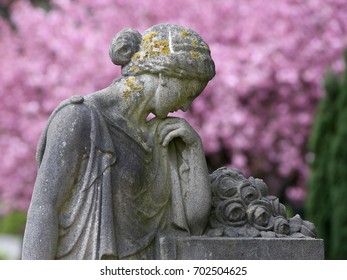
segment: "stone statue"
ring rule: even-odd
[[[313,224],[296,216],[287,220],[285,207],[275,197],[268,195],[268,187],[261,179],[247,178],[238,170],[221,168],[209,175],[200,136],[183,118],[169,117],[168,113],[180,110],[185,112],[215,74],[214,62],[211,57],[209,48],[199,35],[191,30],[174,24],[159,24],[148,29],[142,35],[134,29],[124,29],[115,36],[111,44],[109,53],[113,63],[122,67],[122,77],[113,81],[109,87],[86,96],[74,96],[62,102],[52,114],[41,137],[37,153],[39,169],[28,213],[23,245],[23,259],[144,259],[209,258],[215,259],[241,257],[258,258],[322,258],[323,243],[308,241],[300,245],[302,254],[287,250],[294,238],[315,238],[316,230]],[[262,236],[265,243],[258,247],[248,241],[258,240]],[[270,247],[261,251],[270,239]],[[242,246],[235,247],[241,239]],[[253,254],[253,248],[259,250]]]
[[[39,167],[28,215],[23,245],[23,259],[155,259],[154,241],[158,233],[169,232],[181,236],[202,235],[208,223],[211,204],[211,191],[207,167],[200,137],[184,119],[167,116],[171,112],[179,110],[186,111],[192,102],[202,91],[215,74],[214,65],[209,48],[196,32],[174,24],[159,24],[148,29],[142,35],[134,29],[124,29],[115,36],[111,44],[110,55],[113,63],[122,67],[122,77],[116,80],[108,87],[84,97],[75,96],[61,103],[51,116],[40,140],[37,155]],[[156,116],[148,120],[150,112]]]

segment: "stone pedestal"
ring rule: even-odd
[[[319,239],[268,238],[228,238],[222,237],[218,238],[200,237],[184,237],[160,236],[157,240],[157,259],[202,260],[320,260],[324,259],[324,245],[323,240]]]

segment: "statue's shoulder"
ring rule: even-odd
[[[74,96],[73,96],[68,99],[67,98],[68,103],[73,104],[83,104],[85,100],[83,96],[76,95]]]
[[[52,112],[51,118],[57,118],[57,116],[68,121],[69,118],[73,117],[77,118],[80,114],[84,115],[88,113],[86,106],[84,97],[80,96],[73,96],[61,102],[57,107],[53,113]]]
[[[47,134],[52,135],[55,139],[59,134],[59,138],[63,137],[71,140],[75,138],[81,141],[83,136],[89,135],[91,127],[91,120],[92,110],[86,103],[84,97],[80,96],[74,96],[65,100],[58,106],[52,114],[48,122],[47,127]]]
[[[83,96],[75,95],[67,99],[62,101],[53,112],[52,115],[53,116],[57,113],[63,110],[65,110],[65,108],[69,108],[70,109],[75,108],[78,110],[82,109],[85,105],[86,106],[85,98]]]
[[[37,150],[36,157],[39,164],[41,162],[44,154],[47,149],[52,151],[61,146],[62,142],[64,150],[72,150],[79,149],[82,147],[88,147],[90,140],[89,136],[91,131],[91,111],[89,107],[84,104],[84,97],[80,96],[74,96],[61,102],[57,108],[52,113],[40,138]]]

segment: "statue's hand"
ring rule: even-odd
[[[197,145],[201,145],[201,139],[197,133],[189,124],[185,119],[174,117],[168,117],[167,119],[163,120],[159,126],[159,141],[164,147],[168,145],[175,137],[180,137],[187,146]]]

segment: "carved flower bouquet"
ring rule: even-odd
[[[207,231],[207,236],[246,237],[253,238],[257,237],[272,238],[316,238],[316,229],[313,223],[304,220],[298,215],[288,219],[286,215],[286,209],[284,205],[280,203],[278,198],[274,196],[268,195],[268,188],[263,180],[251,177],[247,178],[238,169],[229,169],[222,167],[213,172],[210,176],[213,196],[212,210],[210,220],[209,227]]]

